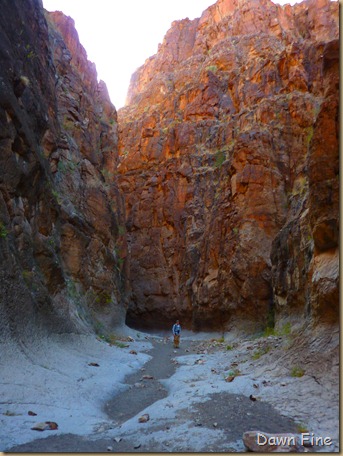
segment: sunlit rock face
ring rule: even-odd
[[[98,83],[95,67],[87,59],[86,53],[80,43],[72,20],[59,13],[44,14],[41,1],[28,0],[24,3],[18,0],[6,0],[1,3],[0,32],[0,128],[1,134],[0,177],[0,323],[2,336],[34,337],[36,326],[59,332],[76,331],[108,330],[123,319],[123,291],[125,287],[122,278],[125,250],[123,204],[115,182],[114,173],[117,163],[117,117],[103,82]]]
[[[119,180],[121,191],[125,193],[131,292],[127,323],[137,327],[167,327],[177,317],[189,328],[199,329],[243,328],[257,330],[276,320],[280,323],[292,318],[302,321],[320,322],[324,314],[331,321],[337,321],[338,289],[338,2],[313,0],[294,5],[279,6],[269,1],[220,0],[205,11],[199,19],[175,21],[158,49],[132,77],[127,106],[119,111]]]

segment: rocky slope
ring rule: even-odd
[[[79,43],[73,20],[60,13],[45,14],[40,0],[27,0],[24,5],[19,0],[6,0],[1,4],[0,31],[0,145],[0,308],[1,334],[3,338],[14,337],[21,340],[34,337],[38,327],[59,332],[95,330],[102,334],[123,320],[123,300],[125,285],[122,274],[125,253],[124,212],[123,201],[116,184],[114,174],[117,162],[117,118],[115,109],[110,102],[105,84],[97,81],[95,66],[88,61],[85,50]]]
[[[132,77],[126,107],[118,112],[120,163],[118,167],[120,188],[125,195],[126,219],[130,260],[129,280],[132,287],[127,322],[136,327],[167,327],[176,317],[191,329],[229,329],[234,326],[255,331],[272,324],[338,322],[338,3],[325,0],[307,0],[291,7],[276,5],[268,0],[220,0],[197,19],[174,22],[159,49]]]

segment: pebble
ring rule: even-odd
[[[141,418],[140,416],[138,420],[140,423],[144,423],[148,421],[149,421],[150,417],[149,414],[146,414],[142,415]]]
[[[113,451],[113,447],[112,446],[108,446],[107,449],[107,451]]]

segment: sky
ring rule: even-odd
[[[144,64],[145,60],[157,52],[158,44],[162,42],[173,21],[186,18],[193,19],[201,16],[202,12],[217,1],[215,0],[97,0],[43,0],[43,7],[49,11],[60,11],[74,19],[81,43],[87,51],[88,59],[96,64],[98,79],[104,80],[107,86],[111,100],[117,110],[124,106],[131,76],[137,68]],[[274,3],[284,4],[288,3],[293,4],[301,0],[274,0]]]

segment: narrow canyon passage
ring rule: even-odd
[[[99,80],[95,63],[91,62],[75,27],[78,21],[60,11],[45,11],[42,0],[2,0],[0,20],[0,335],[0,451],[79,452],[217,452],[244,451],[242,433],[254,429],[281,432],[304,429],[333,441],[327,451],[339,451],[340,314],[339,221],[340,194],[339,129],[339,1],[307,0],[284,6],[269,0],[215,0],[198,18],[174,20],[155,53],[133,72],[125,107],[113,106],[105,81]],[[164,338],[178,318],[182,326],[181,349],[176,351]],[[116,65],[114,83],[126,62],[113,58],[116,47],[126,44],[103,40],[108,60]],[[149,413],[146,423],[138,419]]]

